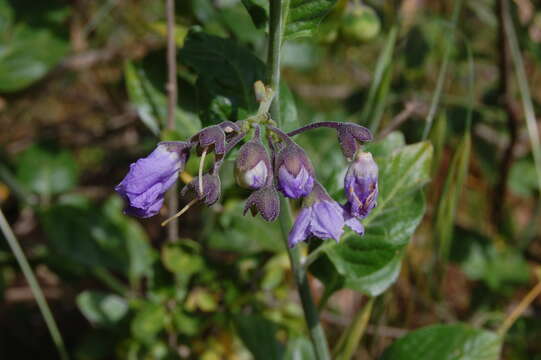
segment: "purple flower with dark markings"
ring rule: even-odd
[[[125,205],[124,212],[129,215],[146,218],[156,215],[162,207],[165,193],[177,180],[179,172],[183,170],[185,164],[189,156],[190,148],[190,144],[185,142],[161,142],[152,153],[147,156],[138,160],[130,165],[130,170],[123,180],[115,187],[115,191],[125,200]]]
[[[378,167],[373,158],[371,153],[365,152],[359,152],[355,160],[349,167],[344,179],[345,194],[348,200],[346,207],[351,216],[365,218],[376,205],[378,193]]]
[[[253,192],[246,201],[243,213],[244,215],[249,209],[254,217],[258,212],[267,221],[274,221],[278,217],[280,210],[280,206],[278,194],[274,187],[271,184]]]
[[[287,197],[296,199],[308,195],[312,190],[314,186],[314,170],[312,165],[302,148],[291,141],[285,147],[280,150],[276,156],[276,165],[278,182],[277,186],[280,191]]]
[[[242,187],[254,190],[259,189],[268,184],[272,179],[271,161],[265,148],[261,142],[259,128],[257,128],[253,139],[243,145],[239,151],[235,163],[235,177],[238,185]]]
[[[339,241],[344,231],[344,224],[361,235],[364,234],[364,228],[360,222],[356,219],[351,217],[341,206],[328,195],[326,191],[320,184],[316,182],[310,195],[304,199],[304,203],[288,236],[288,245],[292,247],[312,236],[324,239],[331,238]]]
[[[207,206],[211,206],[219,200],[221,192],[221,183],[220,179],[218,175],[210,174],[205,174],[202,178],[202,193],[199,184],[199,177],[194,177],[193,180],[182,189],[181,194],[183,196],[190,190],[196,194],[197,199],[204,202]]]

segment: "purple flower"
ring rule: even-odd
[[[365,218],[376,205],[378,193],[378,168],[371,154],[367,152],[360,152],[353,163],[349,167],[344,180],[345,193],[348,200],[346,207],[349,212],[352,216]]]
[[[295,222],[288,236],[288,243],[290,247],[294,247],[298,243],[305,240],[312,235],[323,239],[332,238],[338,242],[344,231],[344,224],[361,235],[364,234],[364,229],[361,223],[356,219],[349,216],[341,206],[330,197],[322,186],[316,182],[312,191],[306,199],[302,209],[299,213]]]
[[[272,172],[270,159],[268,154],[259,137],[259,129],[257,129],[254,138],[242,146],[239,151],[235,163],[235,175],[238,185],[242,187],[254,190],[259,189],[266,185],[270,181],[272,180]]]
[[[279,151],[276,157],[276,165],[278,181],[278,189],[287,197],[296,199],[308,195],[312,190],[314,186],[314,170],[310,161],[302,149],[292,142]]]
[[[188,158],[190,149],[190,144],[185,142],[161,142],[151,154],[144,158],[138,160],[130,165],[130,170],[124,179],[115,187],[115,191],[119,193],[125,201],[125,207],[124,212],[129,215],[145,218],[156,215],[162,207],[165,193],[174,183],[178,177],[178,173],[183,170],[185,164]]]

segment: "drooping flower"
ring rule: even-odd
[[[254,217],[258,212],[265,220],[270,222],[275,220],[278,216],[280,212],[280,206],[278,194],[274,187],[272,184],[264,187],[255,191],[250,195],[246,201],[243,213],[244,215],[249,209]]]
[[[331,238],[339,241],[344,231],[345,224],[361,235],[364,234],[364,229],[361,223],[356,219],[349,216],[341,206],[328,195],[326,191],[320,184],[316,182],[310,195],[304,199],[304,203],[288,236],[288,245],[292,247],[312,236],[318,237],[324,239]]]
[[[276,167],[278,184],[278,189],[287,197],[296,199],[308,195],[312,190],[314,186],[314,169],[303,149],[291,141],[280,150],[276,156]]]
[[[218,155],[223,155],[226,151],[226,144],[227,136],[236,132],[240,132],[240,129],[238,125],[230,121],[226,121],[217,125],[213,125],[205,128],[192,137],[190,141],[196,145],[199,154],[207,147],[211,153],[213,151]]]
[[[199,177],[194,177],[191,182],[184,187],[181,192],[181,195],[184,196],[189,190],[195,193],[197,199],[204,202],[207,206],[211,206],[219,200],[221,193],[221,183],[220,179],[218,175],[210,174],[203,174],[202,181],[202,192],[199,183]]]
[[[345,193],[348,200],[346,207],[349,213],[353,216],[363,218],[367,216],[372,209],[376,206],[378,193],[378,167],[373,158],[371,153],[365,152],[359,152],[356,157],[355,161],[349,167],[344,179],[344,183]]]
[[[270,181],[272,181],[272,175],[271,162],[268,154],[260,139],[259,132],[259,128],[257,128],[256,133],[253,139],[243,145],[239,150],[235,163],[235,177],[238,185],[242,187],[254,190],[259,189],[266,185]]]
[[[189,156],[190,144],[185,142],[160,142],[153,152],[146,157],[138,160],[130,165],[130,170],[123,180],[115,187],[115,191],[125,200],[125,207],[124,212],[129,215],[145,218],[156,215],[162,207],[165,193],[174,183],[177,180],[179,172],[183,170],[185,164]]]
[[[337,129],[338,133],[339,142],[341,146],[342,151],[345,157],[349,159],[353,158],[359,148],[359,142],[366,142],[372,140],[372,135],[369,129],[354,123],[348,122],[346,123],[340,123]]]

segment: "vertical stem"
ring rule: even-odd
[[[286,246],[291,264],[292,270],[294,274],[306,321],[317,360],[330,360],[330,355],[326,339],[322,328],[319,322],[319,317],[311,295],[310,289],[305,271],[300,263],[300,259],[298,248],[289,248],[287,242],[288,234],[292,226],[291,212],[288,200],[281,198],[280,224],[284,241]],[[280,54],[283,35],[284,23],[284,14],[286,18],[289,7],[289,0],[270,0],[269,42],[268,47],[267,76],[267,81],[271,86],[274,91],[274,99],[270,108],[272,119],[280,125],[281,121],[280,116],[279,91],[280,86]]]
[[[505,35],[504,17],[505,17],[504,11],[509,11],[506,7],[505,0],[496,0],[496,10],[498,22],[498,35],[497,39],[498,53],[498,71],[499,69],[498,101],[501,107],[506,110],[507,121],[507,125],[509,132],[509,141],[501,160],[500,167],[499,178],[494,189],[494,199],[498,199],[492,206],[492,212],[493,220],[495,225],[502,224],[503,218],[505,201],[507,192],[507,184],[511,168],[514,158],[514,150],[517,144],[519,123],[518,115],[513,106],[513,99],[514,95],[509,85],[509,79],[512,66],[509,49],[509,43]]]
[[[177,66],[176,61],[175,26],[175,5],[174,0],[166,0],[167,34],[167,56],[168,78],[167,86],[166,87],[168,95],[167,120],[167,129],[171,130],[175,130],[175,114],[177,98],[177,87],[176,76]],[[175,183],[167,194],[167,199],[169,215],[171,217],[176,213],[179,205],[178,196],[178,185]],[[175,242],[178,238],[178,218],[174,218],[168,225],[167,229],[169,242]]]
[[[1,209],[0,210],[0,229],[8,243],[28,283],[44,319],[53,341],[62,360],[68,360],[69,357],[60,332],[37,280],[26,258]]]
[[[306,272],[300,263],[300,259],[298,247],[290,248],[287,243],[288,234],[292,226],[291,212],[289,202],[286,198],[281,198],[281,208],[279,220],[285,244],[288,250],[288,253],[304,313],[306,323],[308,327],[310,336],[314,349],[315,355],[317,360],[329,360],[331,359],[326,338],[322,327],[319,321],[319,316],[317,310],[313,301]]]
[[[271,105],[270,110],[272,119],[279,125],[281,124],[280,111],[280,70],[281,48],[284,24],[283,15],[288,12],[289,0],[270,0],[269,11],[270,11],[269,28],[268,53],[267,56],[267,81],[273,90],[274,92],[274,99]]]

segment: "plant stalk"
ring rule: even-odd
[[[315,355],[317,360],[329,360],[331,359],[327,342],[323,329],[319,321],[319,314],[313,301],[306,272],[301,264],[300,259],[299,251],[298,247],[290,248],[287,243],[288,234],[292,226],[291,212],[289,202],[286,198],[281,198],[281,206],[279,219],[283,237],[288,253],[291,265],[304,313],[306,323],[308,327],[311,341],[313,345]]]
[[[34,273],[27,260],[25,255],[7,221],[1,209],[0,210],[0,229],[9,245],[27,281],[32,293],[41,312],[52,339],[62,360],[68,360],[69,358],[68,353],[66,349],[60,332]]]
[[[176,76],[177,72],[176,55],[175,30],[175,0],[166,0],[167,34],[167,57],[168,79],[166,87],[168,96],[167,109],[167,130],[175,130],[175,112],[177,104],[177,87]],[[167,200],[169,215],[171,217],[176,214],[179,206],[178,191],[178,186],[176,182],[167,193]],[[167,226],[167,235],[169,243],[178,241],[178,229],[179,223],[178,218],[173,218]]]

